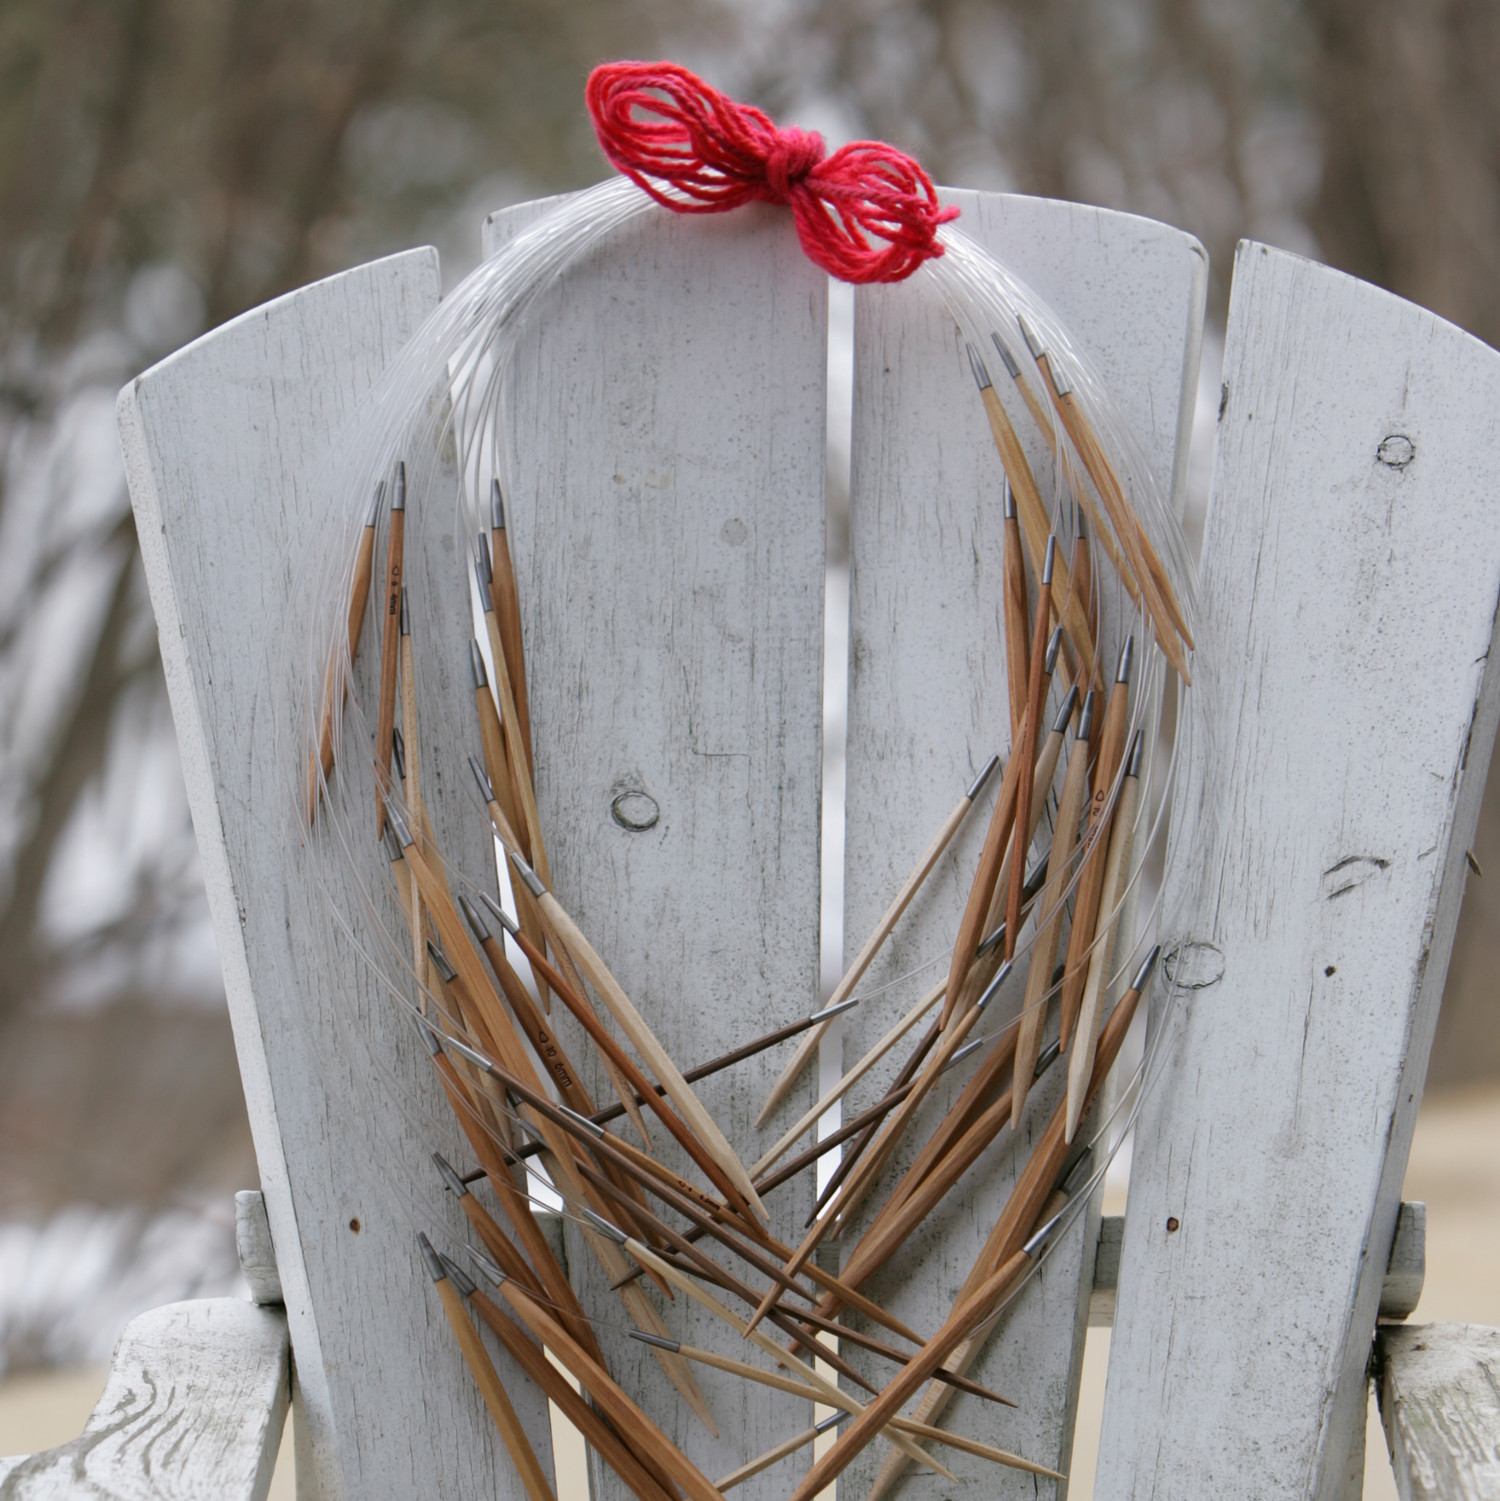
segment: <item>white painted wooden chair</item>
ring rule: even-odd
[[[1377,1312],[1404,1317],[1420,1289],[1421,1217],[1399,1195],[1500,702],[1490,655],[1500,594],[1500,356],[1429,314],[1312,263],[1247,243],[1236,263],[1203,574],[1202,674],[1217,730],[1191,771],[1216,790],[1219,819],[1182,886],[1184,920],[1164,937],[1192,985],[1136,1133],[1127,1216],[1100,1229],[1097,1205],[1024,1292],[982,1373],[1023,1405],[984,1420],[994,1441],[1066,1469],[1089,1312],[1114,1324],[1098,1496],[1348,1498],[1357,1495],[1372,1350],[1403,1496],[1480,1496],[1500,1488],[1500,1334],[1438,1326],[1376,1333]],[[525,459],[511,501],[531,660],[539,788],[558,885],[673,1051],[690,1061],[807,1010],[817,991],[826,282],[801,256],[784,215],[767,209],[707,222],[656,216],[571,275],[517,381]],[[0,1462],[0,1496],[263,1497],[289,1398],[298,1405],[298,1495],[358,1500],[519,1494],[414,1256],[409,1222],[370,1188],[363,1124],[341,1101],[354,1069],[337,1055],[326,987],[304,940],[317,898],[283,840],[270,670],[313,515],[317,460],[440,292],[436,254],[418,249],[331,278],[234,320],[142,375],[121,394],[121,431],[258,1153],[273,1256],[247,1196],[241,1228],[261,1307],[219,1301],[157,1310],[126,1330],[108,1390],[82,1438],[52,1453]],[[908,286],[856,294],[845,931],[866,932],[1006,720],[995,534],[979,523],[999,480],[980,405],[954,419],[952,325]],[[964,228],[1029,278],[1089,347],[1172,497],[1182,501],[1207,268],[1193,239],[1151,221],[1062,203],[956,191]],[[935,1328],[1014,1169],[1004,1157],[930,1242],[897,1307],[917,1327]],[[444,682],[421,711],[435,734],[429,798],[440,840],[470,818],[461,760],[472,739]],[[975,848],[970,837],[912,913],[884,963],[892,976],[952,933]],[[793,1431],[791,1399],[750,1403],[704,1382],[725,1429],[721,1449],[696,1436],[706,1467]],[[389,1137],[378,1150],[433,1201],[434,1229],[461,1245],[461,1217],[429,1181],[428,1141]],[[747,1142],[773,1059],[706,1092],[734,1139]],[[679,1412],[644,1354],[608,1347],[671,1430]],[[963,1468],[965,1495],[1050,1495],[1029,1476]],[[412,1090],[426,1089],[421,1058],[396,1019],[371,1016]],[[611,820],[610,802],[627,789],[655,799],[660,821],[644,834]],[[670,953],[681,993],[662,996],[647,950]],[[490,221],[491,246],[539,211],[530,204]],[[542,1404],[515,1381],[528,1430],[546,1433]],[[413,565],[449,581],[451,558]],[[755,1494],[785,1494],[787,1466]],[[980,643],[958,660],[941,642]]]

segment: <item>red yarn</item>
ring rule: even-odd
[[[779,131],[762,111],[726,97],[685,68],[672,63],[619,62],[595,67],[587,82],[586,99],[602,150],[614,166],[663,206],[680,213],[720,213],[757,200],[790,205],[803,250],[813,262],[838,279],[854,283],[895,282],[910,276],[924,260],[942,255],[937,226],[958,217],[958,208],[940,208],[932,181],[915,160],[883,142],[853,142],[826,156],[821,136],[794,128]]]

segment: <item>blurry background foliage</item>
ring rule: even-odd
[[[1490,0],[520,0],[6,0],[0,3],[0,1263],[7,1224],[38,1256],[66,1204],[57,1246],[93,1242],[96,1268],[131,1264],[171,1215],[225,1214],[228,1190],[254,1182],[255,1170],[115,436],[114,395],[127,378],[200,332],[303,282],[416,242],[439,244],[449,285],[475,261],[481,216],[508,201],[583,185],[605,174],[580,97],[588,68],[607,57],[672,55],[776,114],[839,138],[880,135],[917,154],[938,180],[1077,199],[1163,218],[1201,237],[1213,258],[1210,323],[1222,327],[1235,240],[1247,234],[1330,262],[1421,302],[1494,344],[1500,336],[1500,9]],[[1433,1068],[1433,1082],[1499,1074],[1500,796],[1488,803],[1475,855],[1494,874],[1470,885]],[[8,1306],[0,1287],[0,1364],[80,1354],[38,1316]],[[1218,345],[1210,334],[1200,429],[1211,440]]]

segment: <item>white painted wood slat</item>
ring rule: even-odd
[[[1500,1330],[1471,1325],[1430,1324],[1383,1330],[1378,1338],[1378,1378],[1381,1410],[1401,1501],[1478,1501],[1500,1494]]]
[[[957,331],[932,292],[912,284],[857,292],[850,548],[852,552],[844,951],[854,954],[969,779],[1009,739],[1001,583],[1000,465]],[[1197,370],[1206,277],[1203,249],[1188,235],[1141,218],[1047,200],[944,190],[964,210],[957,226],[1006,262],[1043,296],[1089,352],[1139,438],[1165,495],[1180,503]],[[963,1398],[949,1408],[956,1427],[1051,1466],[1067,1469],[1098,1225],[1096,1204],[1006,1318],[974,1374],[1022,1404],[1013,1412]],[[867,1289],[919,1331],[939,1326],[1065,1083],[1058,1068],[1031,1097],[1019,1146],[1007,1129],[914,1241]],[[871,991],[936,957],[942,964],[851,1013],[844,1021],[847,1056],[858,1057],[894,1015],[944,972],[994,796],[993,784],[859,988]],[[1052,1495],[1053,1483],[945,1452],[969,1496]],[[911,1128],[904,1166],[969,1074],[964,1068],[936,1091]],[[873,1444],[840,1481],[852,1496],[862,1495],[888,1451]],[[876,1099],[907,1052],[901,1048],[847,1109]],[[1023,415],[1017,421],[1047,495],[1051,470]],[[1010,385],[993,346],[981,351],[999,386]],[[1004,1002],[1013,1013],[1024,985],[1024,965]],[[1001,336],[1020,351],[1019,331],[1006,328]],[[1120,645],[1112,628],[1105,650]]]
[[[1214,731],[1195,768],[1213,794],[1218,823],[1167,895],[1179,912],[1168,939],[1213,945],[1222,958],[1184,998],[1162,1076],[1137,1129],[1101,1450],[1099,1495],[1232,1498],[1336,1496],[1364,1397],[1364,1372],[1477,812],[1500,709],[1500,678],[1491,655],[1500,587],[1500,356],[1430,314],[1336,273],[1256,244],[1239,251],[1225,357],[1225,391],[1204,554],[1202,657]]]
[[[392,1498],[511,1493],[513,1476],[414,1250],[417,1227],[461,1246],[463,1216],[439,1188],[427,1154],[454,1135],[425,1051],[343,939],[328,945],[329,912],[292,817],[289,765],[278,759],[296,726],[280,681],[286,648],[307,639],[307,557],[320,533],[318,467],[358,403],[438,297],[437,256],[420,249],[337,276],[234,320],[138,378],[121,395],[120,414],[127,469],[218,943],[307,1420],[298,1484],[328,1497]],[[421,721],[433,734],[424,762],[426,799],[443,846],[477,880],[493,853],[473,814],[466,767],[468,602],[453,586],[453,560],[417,511],[421,544],[408,546],[407,581],[443,604],[426,614],[440,629],[422,678]],[[502,1356],[497,1361],[545,1464],[546,1405]],[[347,883],[341,897],[360,941],[372,941],[370,920]],[[356,691],[372,702],[378,651],[362,651]],[[396,1091],[416,1118],[361,1103]],[[367,880],[383,859],[371,837]]]
[[[265,1501],[289,1403],[288,1337],[284,1313],[233,1299],[211,1299],[165,1305],[134,1318],[121,1334],[105,1389],[79,1438],[52,1450],[22,1458],[0,1459],[0,1497],[7,1501],[74,1501],[83,1495],[98,1501]]]
[[[702,1061],[817,1007],[827,281],[802,256],[786,213],[764,208],[706,221],[653,210],[572,271],[547,297],[517,354],[507,432],[514,454],[507,508],[522,604],[541,812],[556,890],[680,1067]],[[568,1263],[586,1306],[611,1322],[600,1338],[617,1377],[712,1479],[806,1425],[808,1405],[703,1367],[694,1370],[721,1432],[713,1440],[666,1380],[651,1352],[623,1335],[624,1311],[571,1226]],[[701,1083],[698,1095],[747,1163],[754,1157],[753,1115],[786,1055],[782,1048]],[[674,1337],[740,1355],[739,1340],[680,1296],[663,1314]],[[805,1451],[741,1487],[747,1500],[783,1496],[810,1461]],[[812,1205],[807,1179],[769,1200],[775,1226],[788,1236]],[[491,220],[491,251],[536,212],[530,204]],[[611,812],[621,794],[633,794],[632,821],[654,804],[650,828],[628,829]],[[560,1006],[553,1009],[574,1059],[591,1056]],[[602,1466],[594,1475],[600,1497],[626,1494]],[[656,1146],[677,1161],[676,1147],[658,1124]],[[587,1081],[601,1103],[610,1095],[598,1071]]]

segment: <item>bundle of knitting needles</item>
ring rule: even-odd
[[[717,1058],[674,1058],[555,889],[539,805],[521,596],[491,418],[503,356],[462,342],[477,327],[504,325],[517,289],[498,295],[492,280],[428,340],[395,393],[410,406],[414,372],[442,390],[417,421],[392,422],[394,396],[375,403],[378,466],[338,571],[336,623],[321,646],[297,801],[305,837],[351,863],[389,945],[381,963],[391,998],[413,1025],[464,1150],[433,1151],[432,1176],[460,1205],[470,1233],[460,1243],[433,1222],[414,1227],[413,1252],[531,1501],[553,1497],[550,1481],[490,1351],[501,1348],[640,1501],[716,1497],[802,1452],[791,1501],[808,1501],[877,1440],[885,1455],[872,1495],[886,1494],[913,1466],[951,1479],[954,1453],[1061,1480],[1055,1469],[983,1439],[1028,1392],[995,1392],[968,1374],[1031,1274],[1078,1217],[1104,1169],[1106,1129],[1144,1090],[1152,1054],[1100,1104],[1158,960],[1135,899],[1162,819],[1152,744],[1167,671],[1189,683],[1191,575],[1164,564],[1134,504],[1140,473],[1097,390],[1081,399],[1082,368],[1032,301],[1003,325],[968,288],[953,379],[982,405],[997,453],[992,503],[1004,529],[1004,570],[993,586],[1006,641],[1008,689],[991,759],[965,787],[825,1004]],[[694,1373],[704,1368],[807,1401],[832,1410],[715,1478],[704,1474],[611,1369],[599,1336],[607,1328],[639,1340],[710,1432],[716,1421]],[[899,1269],[941,1207],[972,1191],[1008,1133],[1015,1181],[947,1315],[937,1327],[909,1328],[867,1290]],[[497,851],[490,885],[473,884],[438,844],[424,794],[435,748],[419,714],[423,673],[460,684],[475,829]],[[407,516],[451,502],[454,487],[469,535],[468,573],[452,586],[477,625],[464,662],[434,663],[423,646]],[[881,1014],[890,986],[861,990],[931,873],[968,848],[967,898],[950,947],[928,956],[926,992],[900,1016]],[[776,1048],[786,1058],[749,1141],[731,1142],[693,1088]],[[809,1107],[792,1108],[831,1022],[861,1004],[879,1040]],[[550,1214],[571,1223],[611,1289],[608,1305],[587,1307],[543,1227]],[[808,1219],[778,1212],[778,1190],[822,1167],[825,1182]],[[673,1315],[691,1303],[723,1332],[712,1349],[678,1339]],[[1112,590],[1128,628],[1104,643],[1099,602]],[[1035,1083],[1056,1068],[1067,1089],[1048,1110]],[[459,449],[457,468],[411,458],[443,447]],[[1049,456],[1045,486],[1028,454]],[[944,274],[974,277],[977,258]]]

